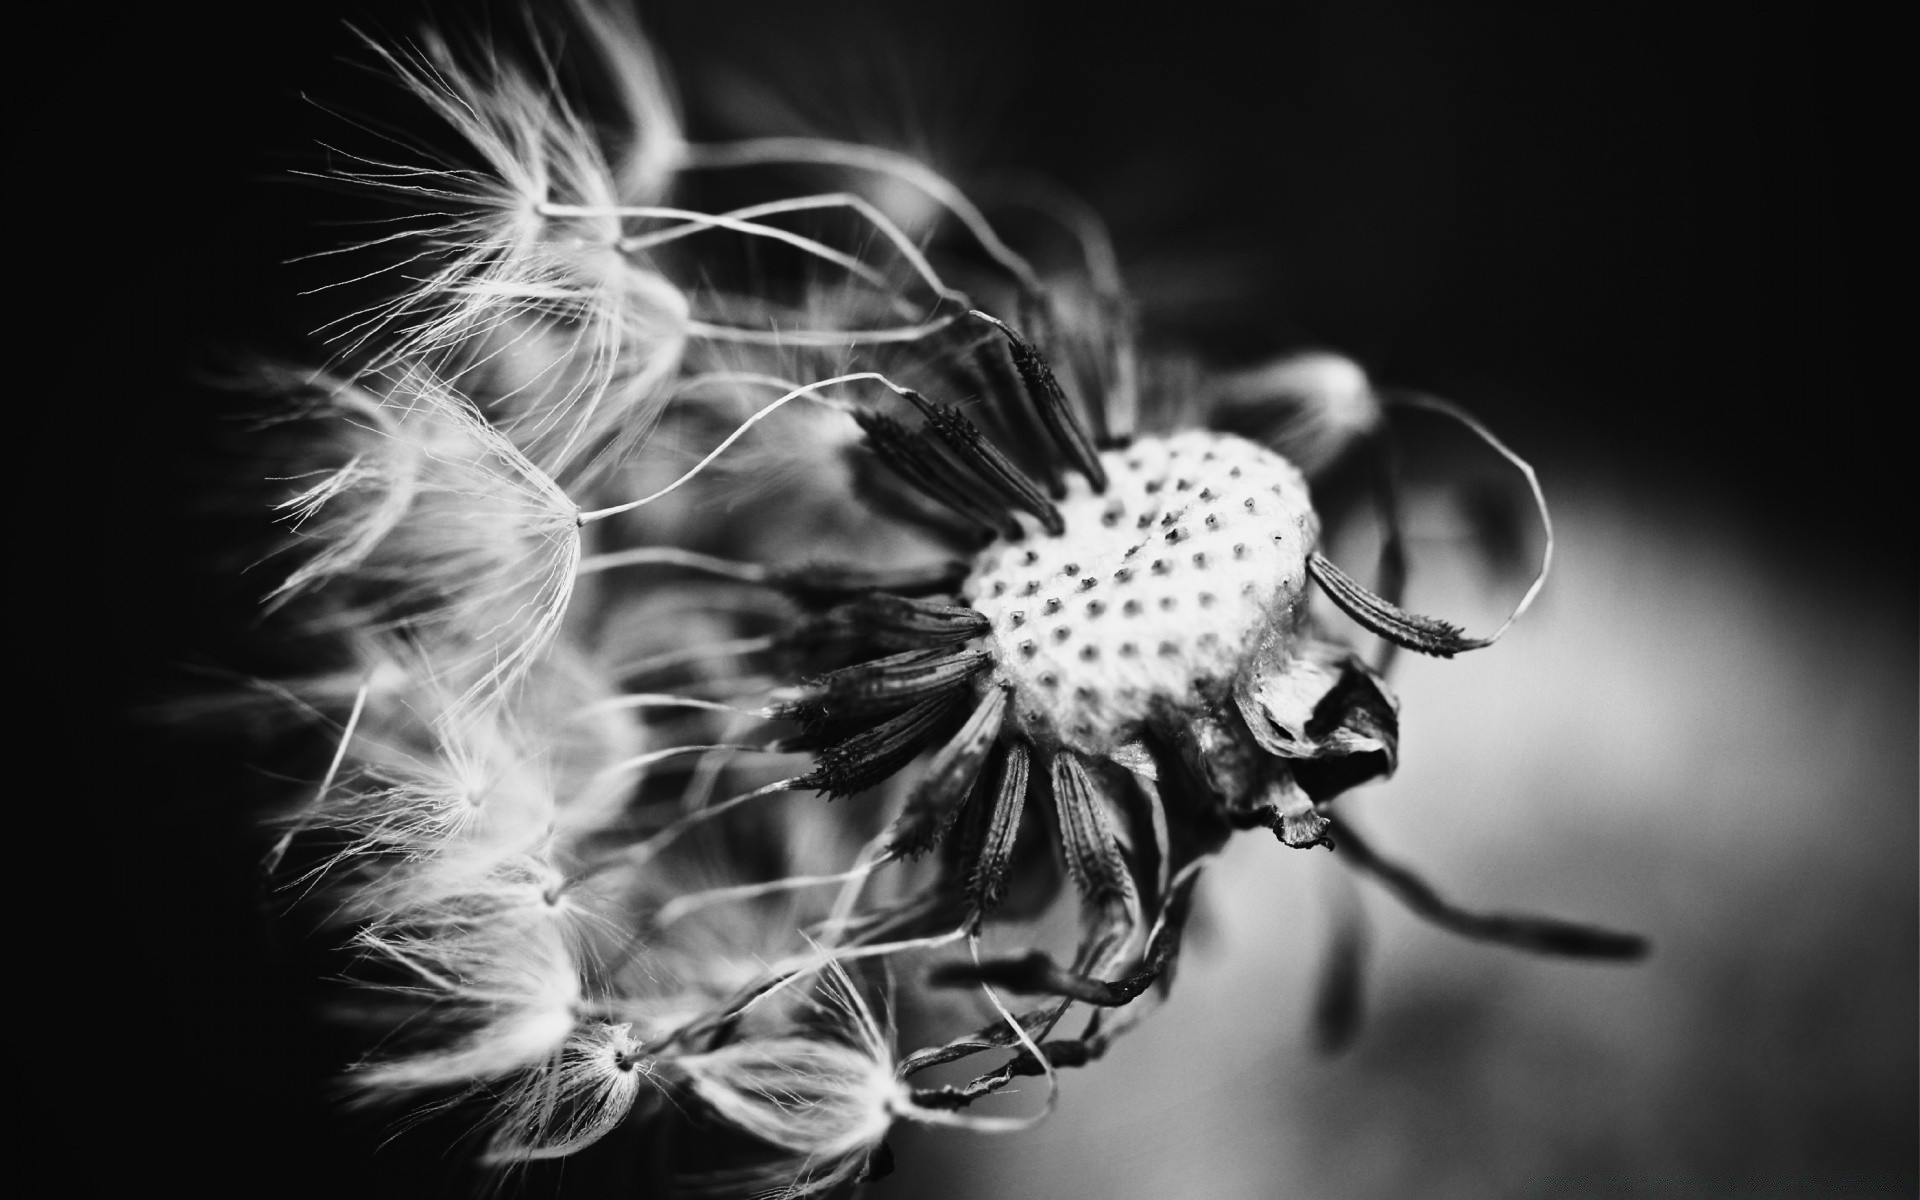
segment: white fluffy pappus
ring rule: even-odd
[[[791,1027],[748,1036],[704,1053],[661,1057],[655,1066],[663,1079],[682,1083],[730,1125],[786,1153],[786,1157],[694,1182],[710,1193],[797,1196],[828,1193],[868,1171],[869,1161],[897,1120],[998,1132],[1026,1128],[1040,1118],[974,1115],[917,1103],[914,1088],[905,1082],[891,1019],[880,1018],[841,962],[829,957],[813,970],[813,986],[780,1018]],[[1032,1042],[1015,1026],[1018,1042],[1037,1054]],[[1012,1019],[995,997],[992,1007],[1011,1023]]]
[[[329,578],[347,574],[364,562],[410,511],[420,470],[420,447],[403,435],[397,415],[367,389],[317,373],[271,368],[257,372],[253,382],[263,391],[283,397],[295,407],[279,420],[317,418],[327,422],[347,461],[297,478],[306,485],[274,507],[310,554],[266,598],[271,608]]]
[[[775,965],[806,957],[818,947],[807,938],[830,915],[835,889],[862,879],[872,866],[845,867],[852,854],[829,819],[804,795],[785,793],[790,802],[760,813],[763,829],[776,829],[782,861],[770,871],[756,870],[715,847],[688,840],[671,855],[639,863],[625,862],[595,878],[596,894],[614,897],[636,923],[625,955],[612,961],[609,1007],[651,1039],[668,1037],[750,995],[761,1019],[786,1020],[807,1006],[804,988],[784,987],[769,995],[765,990],[781,977]]]
[[[356,838],[346,854],[394,852],[415,860],[439,855],[457,843],[475,844],[501,856],[531,849],[543,839],[552,821],[556,798],[525,744],[494,713],[456,713],[432,727],[433,744],[425,749],[364,737],[354,751],[360,765],[357,779],[345,781],[323,800],[321,815],[331,827]]]
[[[1384,420],[1384,406],[1363,369],[1346,356],[1324,351],[1305,351],[1217,378],[1209,389],[1211,402],[1226,407],[1242,407],[1258,413],[1264,437],[1287,448],[1287,458],[1309,476],[1319,475],[1359,439],[1377,432]]]
[[[308,879],[334,878],[342,918],[405,927],[450,923],[509,913],[527,913],[591,924],[582,903],[605,888],[582,889],[559,866],[579,859],[581,845],[621,817],[611,789],[592,786],[607,764],[625,760],[640,737],[627,712],[584,701],[598,696],[567,665],[569,656],[557,653],[532,671],[510,710],[434,709],[430,680],[413,686],[426,692],[424,714],[406,707],[403,720],[390,711],[370,725],[377,733],[345,728],[338,758],[354,764],[348,777],[328,779],[311,805],[288,819],[293,829],[323,828],[348,840],[309,872]]]
[[[624,1121],[639,1102],[644,1107],[660,1095],[651,1060],[645,1058],[629,1024],[595,1022],[576,1029],[552,1057],[512,1081],[501,1094],[494,1122],[495,1131],[484,1150],[483,1161],[504,1165],[565,1156],[594,1143]]]
[[[564,94],[550,64],[533,73],[480,46],[463,55],[436,34],[403,51],[372,46],[391,72],[463,144],[468,164],[418,148],[393,161],[346,154],[350,166],[330,176],[404,200],[423,211],[360,249],[400,245],[411,252],[393,271],[405,279],[397,295],[336,329],[346,357],[378,344],[370,370],[418,362],[461,384],[541,467],[572,484],[597,479],[643,439],[669,398],[666,388],[694,344],[784,345],[913,342],[951,323],[971,302],[941,280],[918,246],[866,197],[850,192],[780,198],[725,213],[699,212],[660,203],[677,170],[689,165],[727,167],[788,160],[789,151],[734,161],[715,147],[690,148],[683,140],[657,67],[630,16],[582,0],[570,7],[619,99],[621,133],[610,135]],[[674,241],[714,232],[783,243],[841,273],[843,294],[823,309],[795,310],[755,293],[707,295],[716,311],[707,319],[694,315],[688,286],[666,278],[652,252]],[[856,252],[841,249],[768,221],[837,211],[854,219]],[[903,296],[917,283],[951,311],[919,313]],[[889,158],[868,168],[898,174],[916,165]]]
[[[731,1125],[792,1156],[764,1166],[757,1184],[796,1196],[826,1191],[858,1175],[897,1117],[915,1112],[910,1088],[897,1078],[891,1027],[884,1027],[842,967],[833,962],[822,971],[810,1003],[821,1027],[800,1032],[745,1038],[705,1053],[678,1056],[661,1062],[663,1073],[684,1083],[698,1098]]]
[[[423,362],[446,375],[491,377],[490,408],[543,468],[560,473],[611,430],[644,432],[658,408],[649,406],[684,348],[687,303],[676,287],[621,250],[620,205],[656,201],[679,150],[678,122],[658,83],[641,83],[650,74],[608,14],[598,12],[582,24],[613,70],[631,138],[614,165],[592,121],[562,96],[548,68],[544,79],[487,51],[458,54],[444,38],[428,33],[417,48],[395,50],[368,42],[403,86],[449,128],[475,162],[470,166],[418,149],[395,161],[347,155],[354,165],[333,175],[402,199],[422,210],[399,230],[360,245],[364,250],[399,243],[411,253],[393,268],[407,283],[394,298],[337,329],[346,355],[381,341],[372,369],[407,362]]]
[[[404,635],[460,706],[493,700],[529,669],[557,632],[572,593],[581,552],[578,508],[554,480],[475,410],[468,399],[421,367],[384,380],[379,395],[366,386],[339,390],[352,414],[373,413],[356,425],[366,442],[342,469],[295,497],[295,512],[318,524],[313,536],[320,547],[277,592],[286,596],[327,585],[332,611],[312,620],[323,629]]]
[[[582,974],[567,930],[556,922],[532,919],[502,920],[497,918],[421,934],[367,929],[355,941],[371,959],[397,969],[401,978],[390,990],[422,1002],[430,1035],[418,1049],[406,1045],[382,1049],[355,1067],[350,1081],[368,1100],[384,1093],[467,1084],[497,1078],[537,1063],[557,1052],[580,1023],[583,1006]],[[449,1028],[464,1030],[449,1038]]]

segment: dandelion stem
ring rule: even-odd
[[[779,640],[771,635],[762,635],[662,652],[639,660],[621,670],[622,677],[632,678],[707,658],[760,652],[774,647]]]
[[[694,169],[722,169],[783,163],[805,163],[847,167],[884,173],[910,184],[952,212],[970,232],[986,254],[1016,279],[1023,290],[1036,297],[1045,294],[1041,280],[1030,264],[1000,238],[979,208],[948,180],[918,160],[895,151],[824,139],[800,137],[775,137],[723,143],[688,145],[685,166]]]
[[[981,986],[991,1005],[1011,1030],[1018,1043],[1037,1063],[1046,1080],[1048,1091],[1042,1110],[1023,1117],[980,1116],[915,1106],[911,1114],[914,1119],[928,1123],[968,1128],[984,1132],[1014,1132],[1033,1127],[1050,1115],[1057,1102],[1059,1091],[1058,1077],[1049,1057],[1034,1040],[1021,1021],[1013,1016],[990,985],[982,981]],[[978,934],[969,934],[967,940],[976,968],[981,966]],[[1005,1084],[997,1084],[988,1090],[995,1090]],[[1010,1081],[1011,1071],[1003,1068]],[[1063,1005],[1055,1016],[1064,1011]]]
[[[332,789],[364,709],[371,685],[370,678],[356,690],[354,701],[327,769],[315,793],[311,808],[296,824],[274,843],[263,864],[264,871],[270,874],[279,867],[295,836],[304,830],[314,812]]]
[[[1339,820],[1332,823],[1336,853],[1347,859],[1354,867],[1374,877],[1413,912],[1460,936],[1543,954],[1614,960],[1638,960],[1651,949],[1644,937],[1550,917],[1501,913],[1478,913],[1460,907],[1447,900],[1409,868],[1379,855],[1348,821]]]
[[[709,214],[691,210],[652,206],[591,206],[542,203],[535,208],[544,217],[603,217],[671,219],[686,222],[674,232],[679,236],[710,229],[723,229],[780,241],[839,266],[877,288],[885,288],[889,285],[884,275],[856,257],[799,234],[740,218],[739,213]],[[669,240],[656,234],[635,238],[624,238],[617,244],[623,252],[634,252],[653,242]]]
[[[690,335],[711,340],[780,347],[806,347],[827,348],[863,344],[880,344],[918,341],[951,325],[959,319],[959,314],[952,314],[913,325],[874,330],[783,330],[779,329],[759,330],[690,320],[684,327]]]
[[[793,789],[804,781],[805,777],[796,775],[732,797],[686,815],[670,823],[645,839],[623,849],[599,863],[588,866],[566,880],[561,890],[569,889],[581,882],[616,866],[637,866],[646,863],[688,830],[751,800]],[[692,747],[691,749],[714,749],[719,747]]]
[[[863,198],[849,193],[831,193],[769,202],[729,212],[726,216],[741,219],[834,207],[850,208],[868,220],[895,248],[927,285],[941,298],[966,306],[971,305],[965,293],[946,284],[907,235],[874,206]],[[624,239],[620,246],[624,250],[637,252],[698,231],[696,227],[680,226]]]
[[[1510,448],[1483,423],[1459,406],[1442,398],[1418,392],[1395,391],[1387,397],[1392,404],[1402,407],[1425,409],[1450,417],[1464,426],[1519,470],[1526,480],[1536,506],[1545,538],[1540,564],[1536,574],[1522,598],[1502,625],[1491,635],[1479,641],[1481,645],[1492,645],[1531,607],[1550,574],[1555,544],[1555,535],[1550,509],[1537,475],[1531,464]]]
[[[864,862],[848,871],[828,875],[794,876],[772,881],[707,889],[678,896],[658,910],[650,923],[657,929],[671,925],[699,910],[715,904],[819,886],[825,886],[863,880],[886,860]]]
[[[685,754],[713,751],[754,752],[776,752],[767,747],[743,743],[727,743],[723,744],[699,744],[670,747],[637,755],[606,767],[599,774],[602,778],[644,768],[654,763]]]
[[[757,564],[743,563],[676,547],[652,546],[598,554],[583,558],[577,572],[583,574],[638,565],[662,565],[682,567],[748,583],[766,583],[768,576],[767,568]]]
[[[1027,208],[1050,219],[1070,234],[1079,248],[1093,292],[1100,302],[1099,316],[1106,328],[1102,331],[1110,340],[1112,375],[1105,399],[1110,432],[1117,436],[1131,436],[1137,424],[1139,403],[1138,358],[1132,308],[1110,233],[1098,212],[1079,195],[1041,174],[1024,173],[995,188],[999,201]]]
[[[1370,936],[1366,913],[1352,872],[1332,871],[1326,874],[1331,929],[1315,983],[1312,1022],[1316,1047],[1322,1054],[1334,1054],[1349,1047],[1359,1034],[1364,1018],[1364,986],[1367,953]]]
[[[836,899],[824,925],[828,930],[839,930],[847,925],[867,874],[894,857],[886,848],[891,836],[890,831],[884,830],[862,848],[854,871],[849,873],[847,885]]]
[[[869,379],[884,381],[884,377],[874,372],[855,372],[800,386],[787,392],[749,417],[691,469],[668,485],[640,499],[609,507],[581,513],[577,521],[582,525],[637,509],[668,495],[695,477],[750,430],[755,425],[792,400],[804,397],[821,399],[813,394],[821,389],[846,383]]]
[[[711,385],[758,384],[770,387],[777,391],[785,392],[803,386],[787,378],[762,372],[744,371],[714,371],[690,375],[675,386],[676,397]],[[819,398],[818,402],[825,404],[830,403],[824,398]]]
[[[653,708],[690,708],[716,712],[760,717],[764,715],[761,711],[743,709],[715,701],[688,696],[662,693],[632,693],[603,700],[580,710],[577,715],[582,717],[612,711]]]
[[[762,1001],[789,986],[792,982],[826,966],[868,958],[886,956],[911,950],[936,948],[950,944],[968,935],[964,926],[941,934],[892,942],[823,949],[820,953],[778,963],[767,973],[771,983],[734,1010],[734,1015],[743,1014]]]

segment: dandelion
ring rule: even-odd
[[[333,721],[330,769],[285,825],[276,875],[349,926],[367,984],[410,1005],[350,1074],[363,1097],[484,1096],[494,1106],[486,1159],[504,1165],[577,1153],[629,1120],[697,1140],[690,1112],[739,1141],[737,1165],[683,1178],[693,1191],[828,1193],[885,1170],[887,1132],[900,1120],[1008,1131],[1040,1119],[1004,1110],[1014,1080],[1042,1076],[1089,1064],[1168,993],[1199,878],[1235,832],[1267,829],[1283,848],[1327,851],[1445,929],[1529,950],[1597,958],[1636,957],[1640,939],[1565,921],[1468,911],[1371,846],[1341,801],[1398,766],[1400,705],[1385,676],[1394,650],[1447,658],[1493,644],[1544,585],[1552,547],[1509,621],[1483,638],[1407,608],[1389,451],[1409,406],[1452,414],[1522,473],[1548,521],[1533,469],[1466,413],[1430,397],[1380,391],[1350,359],[1319,351],[1233,374],[1170,369],[1141,350],[1117,257],[1090,211],[1041,188],[1025,196],[1081,239],[1085,278],[1042,275],[958,186],[896,153],[801,138],[702,146],[683,141],[649,50],[626,19],[582,2],[587,52],[616,81],[617,121],[593,118],[565,94],[563,66],[470,65],[444,41],[383,55],[405,84],[470,145],[477,167],[360,162],[354,177],[442,207],[410,236],[428,270],[411,276],[330,372],[273,377],[290,410],[325,431],[282,507],[298,557],[270,602],[341,646],[348,665],[276,688]],[[845,171],[844,188],[708,212],[675,200],[686,177],[796,163]],[[1326,501],[1359,462],[1385,525],[1381,573],[1371,586],[1333,560],[1331,530],[1358,506]],[[804,269],[719,287],[697,248],[723,237],[785,246]],[[875,183],[917,189],[951,218],[918,241],[900,232],[872,198]],[[1025,921],[1061,902],[1079,910],[1071,948],[1023,944]],[[895,1007],[947,1028],[934,1045],[899,1051]],[[986,1054],[994,1061],[959,1083],[916,1083],[922,1073]],[[1371,660],[1349,639],[1356,628],[1381,646]]]

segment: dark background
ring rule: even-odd
[[[1864,367],[1878,356],[1872,266],[1888,249],[1873,223],[1876,151],[1858,151],[1878,102],[1857,52],[1875,38],[1838,9],[1690,4],[1183,3],[1132,18],[1081,5],[685,4],[642,7],[685,88],[694,134],[740,132],[737,78],[757,79],[827,123],[889,99],[877,128],[840,130],[944,146],[943,168],[1032,165],[1078,188],[1113,218],[1121,254],[1142,280],[1215,280],[1214,294],[1169,315],[1230,359],[1310,340],[1346,349],[1376,374],[1465,400],[1518,444],[1545,447],[1626,491],[1712,507],[1737,535],[1784,548],[1774,570],[1829,575],[1880,609],[1914,613],[1909,441],[1886,426],[1896,404]],[[261,774],[225,751],[121,716],[177,689],[182,664],[263,670],[271,656],[248,632],[258,587],[234,574],[233,549],[264,526],[217,506],[241,458],[245,404],[203,380],[259,354],[312,362],[331,300],[298,294],[325,275],[290,259],[338,240],[326,221],[365,210],[288,172],[319,164],[312,145],[341,127],[305,95],[377,122],[405,114],[345,25],[394,38],[431,19],[454,28],[515,21],[503,6],[282,3],[104,12],[24,38],[15,261],[36,312],[13,348],[47,433],[26,443],[28,552],[55,564],[51,633],[29,636],[22,684],[52,696],[53,729],[27,749],[45,768],[15,793],[50,829],[31,841],[51,883],[29,886],[29,968],[56,983],[20,1034],[26,1056],[58,1055],[48,1112],[67,1135],[39,1152],[84,1179],[182,1184],[201,1194],[433,1194],[436,1163],[405,1146],[368,1165],[375,1129],[329,1116],[320,1081],[329,1052],[304,1015],[303,965],[254,915],[252,813]],[[1883,670],[1913,672],[1911,627]]]

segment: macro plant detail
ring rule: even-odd
[[[335,174],[412,207],[359,254],[384,255],[391,299],[342,323],[333,366],[264,377],[303,434],[298,483],[283,505],[295,562],[269,603],[334,648],[332,669],[272,686],[330,724],[334,755],[308,801],[286,818],[268,866],[284,893],[339,924],[384,1035],[349,1075],[364,1100],[490,1107],[485,1159],[504,1165],[576,1153],[631,1120],[677,1129],[688,1111],[742,1139],[721,1169],[678,1171],[692,1190],[832,1194],[883,1171],[896,1121],[1013,1131],[1046,1115],[1061,1068],[1086,1066],[1169,992],[1203,868],[1237,831],[1268,830],[1280,847],[1333,855],[1455,933],[1549,953],[1631,959],[1641,940],[1567,921],[1467,911],[1373,848],[1339,807],[1343,794],[1395,772],[1401,711],[1385,676],[1397,649],[1446,658],[1493,643],[1401,606],[1406,567],[1391,466],[1396,406],[1451,413],[1522,471],[1547,514],[1531,469],[1474,420],[1432,397],[1383,395],[1345,358],[1313,351],[1234,373],[1147,348],[1106,234],[1083,208],[1040,190],[1004,202],[1054,224],[1066,266],[1037,266],[963,190],[904,154],[815,138],[689,143],[646,42],[623,13],[578,0],[570,60],[524,67],[436,39],[378,54],[462,147],[350,158]],[[1328,557],[1330,527],[1363,517],[1371,500],[1386,532],[1372,587]],[[1036,1075],[1048,1085],[1043,1110],[1010,1115],[991,1098]],[[1043,917],[1062,905],[1078,913],[1078,934],[1053,946]],[[1371,659],[1347,642],[1338,614],[1380,643]],[[762,193],[711,212],[698,199],[735,188]],[[903,1051],[902,1028],[941,1031]]]

